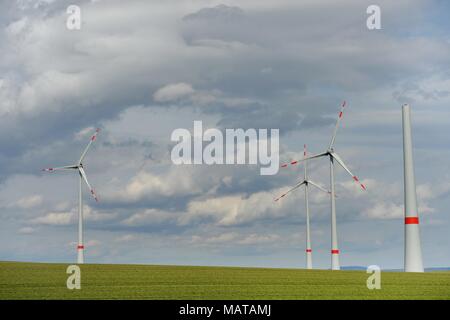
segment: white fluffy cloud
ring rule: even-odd
[[[70,212],[51,212],[49,213],[48,213],[44,216],[33,219],[31,222],[36,224],[51,225],[67,225],[75,223],[76,219],[76,217],[74,213]]]
[[[361,216],[370,219],[402,219],[404,216],[403,193],[402,189],[398,183],[392,184],[385,184],[381,187],[382,184],[374,181],[371,183],[374,187],[370,193],[370,204],[361,212]],[[449,183],[439,183],[435,185],[424,184],[417,185],[416,190],[418,205],[418,209],[419,215],[426,214],[431,214],[436,211],[434,207],[433,202],[443,194],[447,193],[449,189]]]
[[[404,207],[401,205],[397,205],[393,203],[385,203],[380,201],[379,203],[375,203],[374,205],[367,208],[365,212],[363,213],[366,217],[376,219],[401,219],[404,215]]]
[[[165,174],[156,174],[146,171],[142,171],[137,174],[131,179],[122,190],[112,192],[110,195],[105,195],[105,199],[128,202],[133,201],[137,201],[145,199],[154,199],[162,196],[164,197],[199,194],[205,186],[201,186],[196,183],[193,175],[192,170],[186,170],[182,168],[176,168],[173,170],[169,170],[169,172]]]
[[[16,206],[23,209],[30,209],[39,206],[43,203],[43,197],[40,195],[30,195],[32,196],[25,197],[18,200],[12,205],[15,206]]]
[[[146,209],[146,210],[139,212],[133,214],[126,219],[121,222],[123,224],[129,226],[140,226],[157,225],[168,221],[173,220],[176,215],[175,213],[161,210],[153,209]]]
[[[42,216],[32,219],[31,223],[35,224],[48,225],[54,225],[59,226],[75,224],[78,220],[78,210],[79,209],[75,208],[70,211],[64,212],[49,212]],[[117,213],[107,213],[92,209],[89,205],[83,205],[83,214],[85,221],[107,221],[113,219],[117,217]]]
[[[266,218],[271,219],[279,218],[291,214],[295,202],[302,198],[302,193],[292,193],[290,197],[286,197],[282,201],[274,202],[275,195],[282,193],[282,189],[276,189],[269,192],[258,192],[248,195],[242,194],[193,200],[187,205],[187,211],[177,220],[181,225],[198,221],[211,219],[216,224],[220,226],[230,226],[252,222]]]

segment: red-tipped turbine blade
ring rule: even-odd
[[[81,164],[81,163],[86,155],[91,145],[96,139],[97,136],[100,131],[100,130],[98,127],[95,132],[91,137],[89,142],[83,152],[80,158],[78,163]]]
[[[334,145],[334,144],[339,126],[340,122],[343,117],[344,113],[344,109],[346,105],[346,101],[343,101],[342,106],[341,104],[341,109],[338,115],[338,116],[334,130],[331,141],[329,147],[330,150]]]
[[[74,166],[55,167],[50,168],[46,168],[42,169],[42,171],[47,172],[52,172],[58,170],[68,170],[75,169],[78,167],[74,165]]]
[[[94,190],[92,188],[90,191],[94,198],[96,202],[98,202],[98,198]]]
[[[94,190],[89,183],[87,179],[86,173],[82,167],[79,168],[80,175],[81,173],[82,178],[85,182],[91,193],[95,200],[98,202],[98,200],[97,195],[96,195]]]
[[[300,163],[300,162],[316,158],[320,158],[321,157],[326,156],[330,153],[327,152],[326,152],[318,154],[309,156],[299,160],[294,160],[288,163],[282,165],[281,167],[285,168],[286,167],[289,165],[295,165]]]
[[[330,154],[332,155],[333,159],[337,161],[341,166],[353,179],[356,182],[360,185],[362,189],[366,191],[366,189],[365,185],[360,182],[357,176],[354,175],[349,169],[344,162],[340,157],[340,156],[335,153]]]
[[[367,190],[364,184],[362,184],[359,180],[357,176],[353,176],[354,181],[360,184],[361,188],[366,191]]]
[[[278,197],[279,198],[274,199],[274,201],[278,201],[280,199],[284,197],[288,194],[301,186],[307,182],[305,181],[303,181],[297,184],[286,192]]]

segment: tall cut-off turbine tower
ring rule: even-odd
[[[51,168],[43,169],[43,171],[52,172],[59,170],[76,170],[79,175],[79,205],[78,228],[77,261],[78,264],[84,264],[84,255],[83,232],[83,219],[82,196],[82,189],[83,179],[86,184],[95,200],[98,201],[98,199],[93,189],[90,185],[87,178],[83,165],[83,161],[89,149],[92,144],[96,139],[99,130],[98,128],[91,138],[88,144],[82,154],[80,158],[76,164],[67,166]]]
[[[405,272],[424,272],[422,257],[420,236],[419,227],[419,221],[417,205],[415,180],[413,158],[411,126],[411,113],[410,106],[406,104],[402,106],[403,132],[404,162],[404,180],[405,224],[405,239],[404,268]]]
[[[340,270],[340,266],[339,257],[340,252],[338,247],[337,226],[336,218],[335,193],[334,170],[334,163],[335,161],[352,177],[354,181],[360,185],[363,190],[366,190],[366,188],[359,180],[357,176],[353,175],[339,155],[334,151],[334,145],[339,125],[344,113],[344,109],[347,103],[344,101],[341,107],[330,144],[328,148],[325,152],[315,155],[307,157],[305,159],[293,161],[289,164],[294,165],[306,160],[324,157],[328,157],[330,162],[330,167],[331,211],[331,270]]]
[[[277,199],[276,197],[275,202],[284,197],[289,193],[303,185],[305,186],[305,199],[306,221],[306,269],[312,269],[312,251],[310,231],[310,218],[308,192],[309,185],[312,185],[321,190],[327,193],[331,193],[330,192],[318,184],[310,180],[309,180],[307,172],[307,160],[304,163],[304,176],[303,180],[290,189],[285,193],[281,195]],[[304,158],[308,157],[307,156],[306,145],[304,145]],[[282,167],[287,167],[287,165],[282,165]]]

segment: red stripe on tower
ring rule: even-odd
[[[84,246],[83,245],[79,245],[78,244],[77,249],[84,249]]]
[[[417,217],[405,217],[405,224],[419,224],[419,218]]]
[[[308,253],[311,253],[312,251],[312,249],[306,249],[307,254]]]
[[[334,249],[330,251],[332,252],[330,253],[335,254],[339,254],[339,250],[335,249]]]

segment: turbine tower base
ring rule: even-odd
[[[84,246],[80,245],[77,248],[78,255],[77,259],[77,263],[80,264],[84,264]]]
[[[331,260],[332,270],[340,270],[339,254],[339,250],[332,250],[331,255]]]

